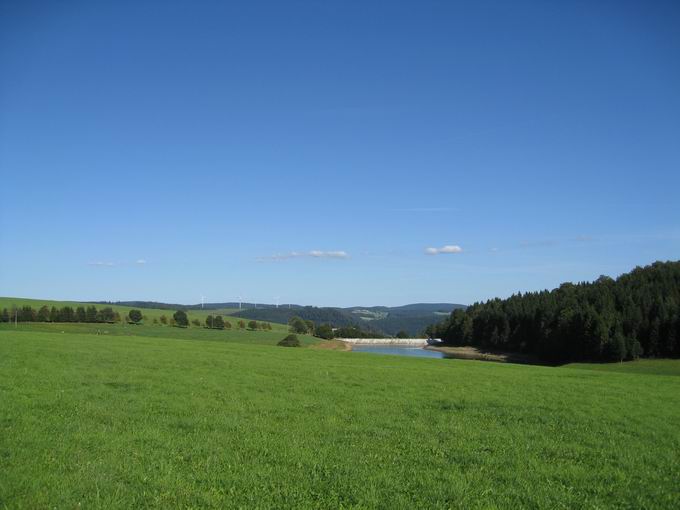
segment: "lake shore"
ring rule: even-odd
[[[323,350],[346,351],[351,351],[353,347],[349,343],[339,340],[325,340],[309,347],[313,349]]]
[[[442,346],[428,345],[423,348],[444,353],[447,357],[456,359],[471,360],[488,361],[506,363],[533,364],[543,364],[535,357],[527,354],[506,352],[482,349],[472,346]]]

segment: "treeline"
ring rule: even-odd
[[[232,325],[228,320],[224,320],[221,315],[208,315],[205,320],[205,327],[209,329],[231,329]],[[258,330],[272,330],[272,324],[264,322],[259,322],[252,320],[247,323],[247,329],[253,331]],[[243,320],[239,320],[235,323],[239,329],[246,329],[246,322]],[[196,326],[200,326],[200,322],[195,318],[191,323]]]
[[[439,337],[449,345],[470,345],[486,348],[534,354],[548,361],[558,362],[581,361],[617,361],[634,359],[640,357],[680,357],[680,262],[657,262],[649,266],[638,268],[615,279],[603,276],[594,282],[574,284],[566,283],[554,290],[514,295],[506,300],[495,299],[482,303],[476,303],[465,310],[454,310],[448,320],[428,328],[426,332],[432,337]]]
[[[98,309],[94,306],[79,306],[74,308],[70,306],[63,306],[62,308],[43,306],[36,310],[30,306],[22,306],[9,309],[5,308],[0,313],[0,322],[72,322],[95,323],[110,323],[122,321],[119,313],[110,307]]]
[[[233,316],[249,319],[281,323],[287,323],[295,317],[303,318],[303,320],[310,321],[318,325],[325,323],[332,324],[335,326],[349,326],[356,325],[356,321],[348,313],[335,308],[306,306],[304,307],[295,307],[291,309],[282,307],[276,308],[253,308],[247,309],[234,313]]]
[[[331,324],[325,323],[317,326],[313,321],[304,319],[298,316],[294,316],[289,319],[288,323],[290,332],[297,334],[309,334],[322,339],[345,338],[384,338],[384,335],[378,332],[370,330],[365,330],[355,326],[343,326],[335,329]],[[405,332],[400,332],[405,335]]]

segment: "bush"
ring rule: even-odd
[[[295,334],[290,334],[280,341],[277,345],[287,347],[299,347],[301,346],[300,342],[298,338]]]
[[[315,331],[314,336],[324,339],[329,340],[334,337],[334,333],[332,327],[328,324],[323,324],[318,326]]]
[[[251,330],[256,330],[258,327],[258,323],[256,322],[258,321],[252,320],[248,322],[248,328]]]
[[[187,315],[183,310],[178,310],[173,314],[173,318],[174,320],[176,325],[180,327],[187,327],[189,323]]]
[[[308,324],[302,319],[300,317],[294,316],[288,322],[290,329],[292,333],[302,334],[306,334],[308,331]]]
[[[139,323],[142,319],[142,315],[141,311],[136,309],[133,309],[129,311],[128,316],[130,322],[135,324]],[[85,310],[83,308],[82,312],[84,316]]]

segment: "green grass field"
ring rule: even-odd
[[[232,312],[236,310],[226,309],[220,311],[232,327],[222,330],[208,329],[203,326],[206,317],[210,314],[214,315],[217,311],[192,310],[187,312],[189,320],[197,319],[201,322],[201,326],[190,325],[187,329],[153,323],[153,319],[158,319],[162,314],[168,318],[172,317],[173,310],[139,308],[146,318],[140,325],[129,324],[125,321],[111,324],[93,323],[17,323],[0,323],[0,331],[5,330],[54,332],[65,334],[75,333],[114,336],[137,336],[187,339],[266,344],[274,345],[289,333],[287,325],[271,323],[272,331],[240,329],[237,324],[240,319],[235,317],[228,317],[226,312]],[[89,306],[85,303],[14,298],[0,298],[0,309],[5,308],[29,306],[36,310],[45,305],[49,307],[78,306]],[[302,345],[310,345],[320,341],[309,335],[298,335]],[[124,318],[133,307],[111,305]],[[99,309],[109,305],[94,305]],[[247,324],[249,320],[243,320]]]
[[[231,321],[233,328],[220,330],[192,326],[187,328],[157,325],[134,325],[123,323],[108,324],[92,323],[18,323],[17,327],[12,323],[0,323],[0,331],[12,331],[23,332],[28,331],[54,333],[67,335],[74,334],[86,334],[104,336],[127,336],[212,341],[274,345],[289,333],[286,325],[272,324],[272,331],[240,329],[236,327],[235,321]],[[308,335],[297,335],[303,345],[310,345],[318,342],[320,340]]]
[[[92,335],[59,330],[36,331],[27,326],[16,331],[3,326],[0,337],[0,508],[240,507],[245,508],[519,508],[673,508],[680,504],[680,377],[660,376],[631,363],[627,373],[579,368],[554,368],[439,359],[425,359],[277,347],[242,337],[223,342],[195,337],[200,328],[144,328],[181,332],[186,338],[133,335]],[[679,361],[656,361],[656,372],[680,374]]]
[[[50,307],[54,306],[58,308],[69,306],[73,307],[94,305],[99,309],[106,307],[110,307],[125,317],[134,307],[104,304],[98,304],[68,301],[60,301],[5,297],[0,297],[0,310],[4,308],[11,309],[13,305],[19,307],[26,306],[30,306],[36,311],[44,305]],[[219,314],[226,316],[238,311],[238,309],[222,309],[218,310],[187,310],[188,320],[197,319],[203,322],[209,314]],[[169,318],[173,316],[174,310],[143,308],[138,308],[147,318],[147,322],[151,322],[154,318],[157,319],[164,315]],[[233,323],[237,318],[228,319]]]

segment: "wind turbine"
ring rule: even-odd
[[[275,297],[276,303],[276,307],[278,310],[279,304],[280,296],[276,296],[278,297]]]
[[[201,309],[203,309],[204,308],[205,296],[201,295]]]
[[[239,310],[241,310],[242,304],[242,296],[240,295],[238,296],[239,304]]]

